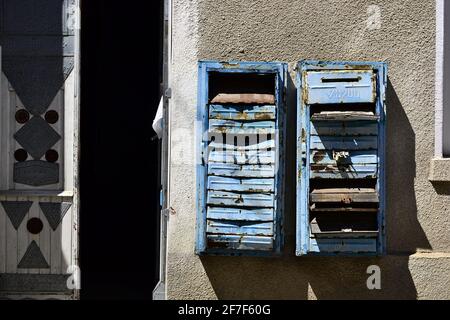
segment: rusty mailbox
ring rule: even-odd
[[[385,252],[384,227],[385,195],[384,164],[385,118],[385,94],[387,82],[387,64],[382,62],[346,62],[300,61],[297,70],[298,99],[297,110],[297,224],[296,255],[379,255]]]
[[[285,107],[284,99],[287,64],[275,62],[234,62],[200,61],[199,68],[197,130],[197,144],[200,148],[197,153],[197,211],[196,254],[237,255],[272,255],[280,252],[282,244],[282,199],[283,191]]]

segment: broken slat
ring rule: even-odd
[[[244,207],[253,207],[270,208],[274,207],[274,194],[253,193],[255,194],[248,193],[250,194],[232,192],[212,191],[208,191],[207,198],[207,204],[210,205],[221,206]]]
[[[378,121],[380,117],[372,112],[354,111],[324,111],[322,112],[313,114],[311,117],[311,121],[330,121],[328,120],[337,121],[359,121],[363,120],[372,121]]]
[[[310,148],[316,150],[342,150],[346,151],[351,150],[369,150],[377,148],[377,136],[369,136],[347,137],[325,136],[310,136]]]
[[[341,238],[336,239],[322,238],[314,238],[310,240],[310,252],[317,253],[337,253],[343,254],[347,253],[351,254],[356,253],[373,253],[377,252],[377,240],[372,238],[343,239]]]
[[[313,235],[317,237],[375,237],[379,234],[377,230],[364,230],[356,229],[356,230],[351,227],[345,228],[345,227],[338,229],[330,230],[330,223],[326,224],[326,229],[321,228],[321,224],[318,223],[315,217],[310,224],[310,230]]]
[[[272,208],[250,209],[235,208],[221,207],[207,207],[207,219],[226,220],[249,221],[274,221],[274,211]]]
[[[370,121],[350,121],[348,122],[344,121],[312,121],[311,124],[311,135],[334,136],[350,136],[373,135],[378,135],[378,123]]]
[[[261,236],[269,236],[273,235],[273,230],[274,222],[246,221],[240,221],[218,220],[213,220],[207,219],[207,233],[224,234],[231,234]]]
[[[313,235],[317,238],[369,238],[376,238],[378,235],[378,231],[354,231],[348,232],[350,231],[335,231],[331,232],[325,232],[313,233]]]
[[[334,207],[320,206],[320,207],[315,203],[310,206],[310,211],[312,212],[329,213],[343,213],[347,212],[354,213],[352,212],[359,213],[374,213],[378,212],[378,208],[364,207],[356,207],[346,206]]]
[[[236,177],[267,178],[275,176],[275,166],[272,164],[244,164],[218,163],[209,163],[208,166],[208,175],[224,176],[229,177]],[[264,158],[254,158],[254,161],[258,161],[256,159],[262,160]]]
[[[368,188],[366,189],[353,189],[355,188],[347,189],[343,188],[341,189],[318,189],[311,192],[310,196],[311,202],[341,202],[345,203],[360,202],[378,202],[379,200],[377,192],[373,189]]]
[[[258,152],[238,151],[227,150],[223,151],[213,151],[209,152],[208,163],[216,163],[239,164],[271,164],[275,163],[275,151],[262,151]]]
[[[207,186],[209,190],[222,191],[245,192],[274,192],[274,178],[266,179],[261,179],[235,178],[215,176],[209,176]]]
[[[371,188],[324,188],[322,189],[316,189],[311,192],[313,194],[320,194],[327,193],[325,194],[342,193],[352,193],[356,192],[361,193],[372,193],[376,192],[375,189]]]
[[[348,157],[340,158],[339,163],[340,165],[344,165],[349,164],[349,165],[364,164],[378,164],[378,159],[377,150],[366,150],[362,151],[354,150],[349,152]],[[332,150],[311,150],[310,155],[310,164],[338,165],[338,161],[333,158],[333,154]]]
[[[218,93],[210,102],[213,104],[242,104],[275,104],[275,96],[272,94],[248,93]]]
[[[372,178],[376,178],[377,174],[377,164],[365,164],[357,165],[359,164],[351,165],[340,166],[332,165],[314,165],[314,164],[310,166],[311,168],[310,178],[335,179],[357,179]]]
[[[217,139],[222,139],[222,136],[217,137],[217,135],[226,134],[230,134],[230,136],[226,136],[225,139],[234,139],[234,135],[241,135],[246,136],[259,134],[257,135],[268,134],[275,134],[276,130],[274,121],[256,121],[246,122],[230,120],[224,120],[214,119],[210,120],[209,129],[209,139],[213,136]],[[255,142],[257,137],[255,136]],[[266,136],[265,140],[268,140]]]
[[[264,120],[276,120],[276,110],[274,105],[267,105],[247,106],[225,105],[209,105],[209,119],[232,120],[243,120],[247,121]]]
[[[211,248],[229,249],[236,250],[257,250],[268,251],[273,249],[273,237],[259,236],[251,236],[229,235],[225,235],[207,234],[208,247]]]

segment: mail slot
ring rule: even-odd
[[[285,81],[287,70],[286,64],[265,62],[236,62],[224,63],[213,61],[200,61],[199,67],[198,124],[197,141],[199,148],[197,167],[197,216],[196,253],[200,255],[272,255],[280,253],[282,245],[283,169],[285,107],[284,103]]]
[[[384,159],[385,123],[385,98],[387,65],[381,62],[347,62],[301,61],[298,65],[297,83],[298,89],[297,124],[297,236],[296,255],[379,255],[385,252],[384,217],[385,204]]]
[[[307,71],[305,76],[306,92],[306,104],[324,104],[347,103],[372,103],[375,101],[376,89],[376,78],[373,70],[332,70],[328,71]]]

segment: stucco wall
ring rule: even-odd
[[[276,0],[173,0],[171,86],[173,94],[170,104],[171,139],[170,180],[170,203],[176,212],[169,218],[167,288],[168,299],[235,298],[291,298],[295,299],[320,298],[450,298],[450,184],[433,184],[427,180],[434,148],[435,1],[401,1],[337,0],[333,1],[301,0],[292,1]],[[284,253],[282,258],[200,257],[194,256],[195,215],[195,156],[194,134],[197,87],[197,59],[285,61],[289,63],[292,80],[294,76],[293,66],[299,60],[304,58],[331,60],[381,60],[389,62],[389,87],[387,97],[387,233],[388,255],[381,258],[300,258],[294,256],[295,212],[295,196],[293,192],[286,194],[285,225],[287,235]],[[288,170],[295,173],[295,86],[290,80],[288,95]],[[366,267],[372,264],[380,265],[382,274],[382,290],[369,291],[366,287]],[[371,20],[367,11],[370,5],[377,5],[381,11],[381,24],[379,29],[368,26]],[[295,186],[295,174],[287,176],[287,186]]]

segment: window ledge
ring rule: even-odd
[[[74,192],[70,190],[63,191],[53,190],[0,190],[0,196],[8,196],[13,197],[13,196],[17,197],[26,196],[49,197],[72,197],[74,196]]]
[[[429,180],[433,182],[450,182],[450,158],[435,158],[431,160],[429,176]]]

